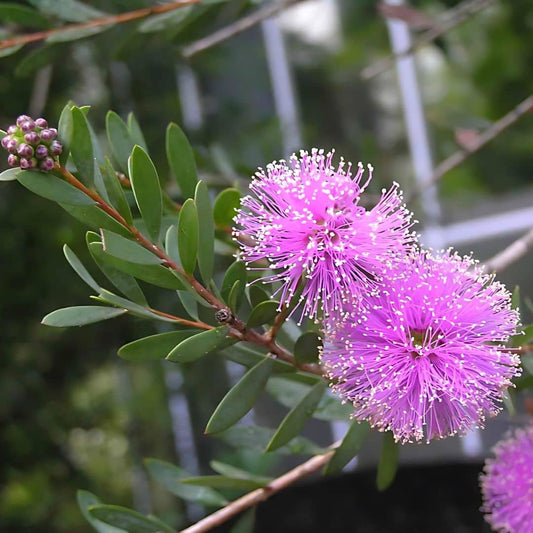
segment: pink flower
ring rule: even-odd
[[[533,533],[533,424],[523,429],[517,429],[504,440],[499,442],[493,450],[495,457],[486,460],[484,470],[480,477],[480,481],[483,498],[483,505],[481,510],[486,513],[485,518],[494,530],[509,533]]]
[[[394,275],[383,280],[379,293],[367,298],[363,312],[358,308],[327,334],[322,361],[335,389],[342,398],[353,403],[355,417],[360,420],[367,420],[381,431],[391,430],[396,440],[402,442],[444,438],[482,425],[486,415],[495,415],[499,410],[503,392],[519,372],[519,358],[502,346],[515,331],[519,316],[510,306],[510,293],[489,275],[484,274],[470,257],[461,257],[449,251],[434,255],[429,252],[417,253],[396,268]]]
[[[361,195],[372,177],[372,166],[368,166],[369,178],[362,184],[364,169],[360,162],[356,176],[351,175],[351,165],[341,160],[337,167],[332,165],[333,151],[325,155],[323,150],[314,149],[309,153],[302,151],[299,157],[293,154],[289,166],[284,160],[267,165],[266,171],[259,170],[249,186],[253,194],[242,198],[242,207],[235,219],[240,228],[233,231],[242,248],[242,257],[248,263],[267,259],[273,272],[261,278],[264,283],[281,283],[279,290],[281,306],[289,304],[301,280],[305,281],[300,300],[303,304],[302,314],[316,319],[322,310],[326,316],[340,312],[346,299],[358,301],[366,294],[374,290],[383,273],[397,257],[410,248],[415,237],[409,232],[411,215],[402,204],[402,198],[396,183],[388,192],[383,189],[381,198],[375,207],[368,210],[359,204]]]

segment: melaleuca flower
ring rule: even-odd
[[[22,169],[39,169],[47,172],[53,168],[58,155],[62,153],[62,144],[56,139],[58,131],[54,128],[49,128],[46,120],[38,117],[35,121],[25,114],[18,117],[15,125],[10,126],[7,131],[7,135],[2,139],[1,144],[9,153],[8,160],[8,164],[13,167],[19,167]]]
[[[510,293],[490,275],[484,274],[471,257],[461,257],[448,251],[435,254],[428,252],[416,253],[397,268],[394,275],[383,280],[378,294],[368,297],[363,310],[357,309],[327,334],[322,359],[326,372],[340,396],[354,405],[354,416],[383,431],[390,430],[398,442],[447,437],[481,425],[487,415],[495,415],[499,410],[503,392],[519,372],[519,358],[501,345],[514,334],[519,320],[517,312],[511,309]]]
[[[485,513],[485,518],[494,530],[507,533],[533,533],[533,424],[523,429],[516,430],[504,440],[498,443],[493,450],[495,456],[486,460],[484,470],[480,477],[480,481],[483,498],[483,505],[481,509]]]
[[[310,154],[304,151],[291,157],[289,166],[285,161],[274,162],[257,172],[250,185],[253,194],[242,198],[242,206],[234,220],[240,227],[233,232],[241,245],[242,257],[247,263],[267,259],[274,273],[260,278],[265,282],[280,282],[280,306],[288,305],[303,277],[306,281],[299,301],[304,302],[302,314],[314,318],[323,310],[326,316],[342,309],[343,300],[354,298],[359,301],[363,294],[374,290],[382,274],[398,255],[404,253],[412,244],[415,236],[410,233],[411,215],[405,208],[396,183],[389,191],[383,190],[381,198],[375,207],[368,210],[359,204],[361,195],[372,177],[372,166],[368,166],[369,178],[362,183],[364,168],[360,162],[355,177],[351,172],[351,165],[341,160],[336,167],[332,165],[333,151],[325,155],[323,150],[314,149]]]

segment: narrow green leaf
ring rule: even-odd
[[[115,233],[105,230],[101,230],[103,248],[106,253],[120,259],[140,264],[146,265],[161,264],[162,260],[157,256],[136,242],[125,238]]]
[[[107,156],[104,160],[104,164],[101,169],[105,187],[111,203],[119,212],[130,225],[133,223],[131,211],[123,188],[117,176],[116,172]]]
[[[241,196],[239,191],[233,188],[229,188],[222,191],[215,200],[214,207],[214,219],[217,226],[223,228],[234,227],[233,217],[237,214],[236,211],[240,206],[240,202]]]
[[[126,313],[126,309],[119,309],[110,307],[94,306],[77,306],[59,309],[48,314],[42,319],[42,324],[55,327],[62,327],[81,326],[113,318],[122,314]]]
[[[247,368],[251,368],[263,360],[267,352],[262,353],[247,347],[241,343],[239,343],[231,347],[231,350],[223,351],[222,353],[227,359],[247,367]],[[273,360],[273,373],[278,374],[295,373],[297,368],[283,361],[277,360]]]
[[[96,292],[98,293],[101,290],[98,284],[90,274],[73,251],[65,244],[63,247],[63,252],[67,260],[76,273],[80,276],[80,278]]]
[[[252,328],[262,325],[266,323],[271,323],[274,319],[278,312],[279,302],[274,300],[269,300],[261,303],[252,309],[251,313],[247,321],[247,327]]]
[[[127,125],[130,136],[134,143],[140,146],[148,153],[148,147],[141,129],[133,113],[129,112],[127,119]]]
[[[175,28],[177,24],[181,23],[190,13],[194,6],[186,6],[181,8],[181,9],[154,15],[146,19],[138,26],[138,30],[142,33],[160,32],[169,29]]]
[[[321,381],[312,387],[308,394],[288,413],[281,423],[278,429],[267,446],[266,451],[272,451],[282,446],[298,435],[305,425],[307,421],[312,415],[321,399],[327,387],[326,383]]]
[[[236,478],[251,480],[261,484],[262,485],[266,485],[272,481],[271,477],[260,476],[247,471],[225,463],[218,461],[214,460],[210,462],[211,468],[216,472],[221,475],[229,477]]]
[[[346,464],[355,456],[356,456],[364,443],[371,427],[367,422],[358,422],[357,420],[353,420],[341,443],[336,449],[332,457],[326,466],[324,473],[328,475],[332,475],[340,473]]]
[[[123,172],[128,172],[128,160],[135,145],[132,139],[128,128],[119,115],[113,111],[109,111],[106,116],[106,128],[107,138],[114,157],[119,166]]]
[[[306,332],[298,338],[294,347],[294,356],[297,362],[301,364],[310,363],[317,363],[318,361],[320,350],[322,346],[322,340],[319,334],[315,332]]]
[[[214,225],[213,212],[207,187],[203,181],[199,181],[195,191],[195,203],[199,222],[198,231],[198,265],[201,276],[207,287],[213,275],[214,263]]]
[[[237,422],[252,408],[265,386],[272,371],[272,360],[267,357],[247,372],[241,379],[224,397],[215,410],[209,421],[205,430],[206,433],[217,433],[226,430]]]
[[[60,203],[59,205],[72,216],[86,225],[94,229],[104,229],[123,236],[124,237],[130,237],[131,235],[127,229],[117,221],[101,209],[95,205],[72,205],[64,203]]]
[[[61,50],[59,45],[48,44],[48,45],[38,47],[27,54],[24,57],[17,65],[15,71],[15,77],[26,77],[36,73],[36,71],[48,65],[53,65],[60,55],[64,55],[64,50]]]
[[[66,27],[52,34],[44,40],[47,43],[56,43],[69,42],[77,40],[101,33],[110,29],[115,25],[112,23],[111,23],[82,28],[70,28]]]
[[[238,478],[219,475],[211,475],[209,476],[204,476],[185,478],[181,480],[182,483],[190,485],[203,486],[219,489],[229,489],[249,492],[256,489],[264,487],[267,483],[261,483],[255,480]]]
[[[12,181],[17,179],[17,174],[22,171],[18,167],[16,168],[10,168],[0,173],[0,181]]]
[[[69,101],[65,106],[61,112],[58,124],[58,137],[62,143],[63,149],[59,157],[59,161],[62,166],[65,166],[70,152],[70,148],[72,140],[73,127],[73,123],[71,110],[74,105],[72,101]]]
[[[512,301],[511,305],[512,309],[517,310],[519,310],[520,306],[520,286],[516,285],[513,291],[512,297]]]
[[[166,133],[166,152],[169,165],[176,179],[184,198],[193,198],[197,181],[197,174],[195,158],[193,151],[185,135],[179,126],[172,122],[168,127]]]
[[[72,158],[79,173],[79,179],[86,185],[91,188],[94,183],[94,175],[95,155],[88,123],[85,114],[77,107],[73,107],[71,111],[72,115],[73,127],[71,150]]]
[[[10,55],[14,54],[20,50],[23,46],[22,44],[18,44],[20,45],[16,45],[9,47],[0,50],[0,58],[2,57],[6,57]]]
[[[174,529],[154,517],[149,517],[127,508],[113,505],[96,504],[88,508],[89,514],[95,518],[113,526],[124,529],[130,533],[177,533]]]
[[[222,283],[221,292],[222,297],[226,303],[229,303],[229,296],[231,291],[234,286],[236,281],[242,281],[245,286],[246,283],[247,275],[245,263],[240,261],[236,261],[229,267],[225,275]]]
[[[229,329],[225,326],[211,329],[198,334],[183,341],[174,348],[168,355],[166,359],[173,362],[190,362],[199,359],[223,345],[230,339],[233,343],[237,340],[227,336]]]
[[[151,311],[147,306],[138,304],[104,289],[102,289],[99,295],[90,297],[97,301],[128,310],[132,314],[144,318],[170,323],[177,323],[174,319],[159,315]]]
[[[393,481],[397,470],[399,449],[398,445],[394,440],[392,432],[388,431],[383,434],[381,458],[378,464],[377,477],[377,486],[378,490],[382,491],[389,487]]]
[[[162,216],[162,197],[159,179],[155,166],[148,155],[141,147],[136,145],[134,148],[128,161],[129,174],[136,202],[149,234],[154,241],[159,240]]]
[[[252,308],[256,307],[256,306],[265,301],[269,300],[270,298],[269,294],[263,289],[256,284],[254,284],[249,286],[248,290],[249,298]]]
[[[128,533],[126,530],[117,528],[100,521],[89,514],[88,507],[102,503],[94,494],[84,490],[77,490],[77,498],[78,504],[82,513],[85,518],[98,533]]]
[[[232,311],[236,313],[239,311],[242,304],[244,300],[245,294],[245,282],[242,280],[237,280],[231,290],[228,299],[228,305]]]
[[[60,203],[72,205],[91,205],[95,202],[81,191],[59,178],[49,173],[26,170],[20,171],[17,175],[17,180],[25,187],[36,194],[50,200]]]
[[[16,24],[28,27],[33,27],[48,28],[50,25],[50,20],[37,11],[28,7],[12,3],[2,3],[0,6],[0,21],[5,24]]]
[[[144,361],[161,359],[165,358],[174,347],[187,338],[200,332],[199,330],[190,329],[182,331],[173,331],[154,335],[133,341],[121,347],[118,351],[118,355],[124,359],[132,361]]]
[[[177,496],[189,501],[193,501],[203,505],[221,507],[228,503],[226,499],[216,491],[207,487],[185,485],[181,483],[182,478],[191,478],[189,473],[177,466],[167,462],[154,459],[145,459],[144,462],[151,476],[168,490]]]
[[[171,258],[173,262],[181,266],[181,261],[179,256],[178,241],[178,230],[176,224],[171,224],[168,229],[165,236],[165,250],[167,255]]]
[[[190,291],[183,290],[185,291],[178,291],[178,297],[188,315],[194,320],[199,320],[198,311],[198,304],[196,299]]]
[[[29,0],[29,3],[35,6],[41,13],[70,22],[84,22],[91,19],[105,17],[106,13],[76,0]]]
[[[178,223],[178,246],[181,262],[184,269],[187,273],[192,274],[194,270],[196,263],[198,251],[199,237],[199,226],[198,215],[194,201],[189,198],[184,203],[180,212]]]

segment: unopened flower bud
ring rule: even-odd
[[[36,126],[42,128],[47,128],[48,126],[48,125],[47,121],[43,118],[37,118],[35,121]]]
[[[48,148],[44,145],[38,145],[35,150],[35,155],[38,159],[42,159],[48,156],[49,152]]]
[[[10,154],[8,157],[8,164],[13,167],[15,167],[19,166],[19,160],[18,156],[14,155],[15,154]]]
[[[17,154],[17,152],[18,142],[14,139],[12,138],[7,141],[7,146],[6,148],[9,153],[13,154]]]
[[[37,160],[34,158],[21,158],[20,163],[20,164],[21,169],[30,169],[35,168],[37,164]]]
[[[2,138],[1,143],[2,147],[7,150],[7,146],[10,140],[11,140],[10,136],[6,135],[6,136]]]
[[[20,115],[17,119],[16,124],[17,126],[21,126],[23,122],[25,122],[33,119],[27,115]]]
[[[25,141],[30,144],[32,145],[36,145],[40,143],[40,138],[39,134],[34,131],[27,133],[24,136]]]
[[[62,146],[60,142],[56,140],[54,140],[51,144],[50,148],[51,152],[51,155],[56,156],[60,155],[62,152]]]
[[[44,159],[40,161],[39,166],[43,171],[47,171],[51,170],[54,166],[54,159],[49,156],[44,158]]]
[[[21,157],[26,158],[32,158],[34,154],[34,151],[32,147],[27,144],[23,143],[21,143],[18,147],[18,153]]]
[[[35,122],[32,120],[31,119],[24,121],[20,126],[22,132],[26,133],[34,130],[35,126]]]
[[[12,125],[8,127],[7,132],[10,135],[15,134],[18,130],[18,126],[14,125]]]
[[[44,141],[50,141],[56,138],[57,136],[57,130],[54,128],[51,128],[47,129],[43,129],[41,132],[41,139]]]

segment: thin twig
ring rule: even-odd
[[[525,114],[533,110],[533,95],[530,95],[512,110],[481,133],[468,145],[454,153],[438,165],[435,169],[430,179],[422,186],[409,195],[405,202],[410,201],[429,187],[435,184],[445,174],[460,164],[467,159],[469,155],[477,151],[517,121],[521,117]]]
[[[245,31],[267,19],[273,17],[283,10],[306,0],[280,0],[280,1],[269,4],[225,27],[218,30],[206,37],[198,40],[183,48],[182,55],[188,59],[196,54]]]
[[[482,264],[487,272],[501,272],[522,257],[528,252],[533,249],[533,228],[525,234],[507,247],[492,257]]]
[[[232,502],[221,509],[201,520],[195,524],[181,531],[181,533],[204,533],[225,522],[241,512],[260,503],[265,500],[306,476],[316,471],[326,464],[334,453],[334,449],[322,455],[315,456],[276,479],[263,488],[254,491]],[[337,447],[338,442],[331,447]]]
[[[159,14],[167,12],[200,2],[202,0],[179,0],[179,1],[161,5],[141,9],[91,20],[83,23],[67,25],[29,34],[21,35],[0,41],[0,50],[43,40],[56,34],[66,31],[70,31],[81,30],[109,25],[113,25],[147,17],[151,15]]]
[[[405,57],[416,51],[420,48],[432,42],[447,32],[465,21],[471,16],[488,7],[494,4],[495,0],[464,0],[443,14],[440,21],[435,24],[435,26],[426,31],[417,39],[413,43],[408,49],[402,52],[388,56],[364,68],[361,72],[361,77],[366,80],[370,79],[392,67],[398,58]]]

